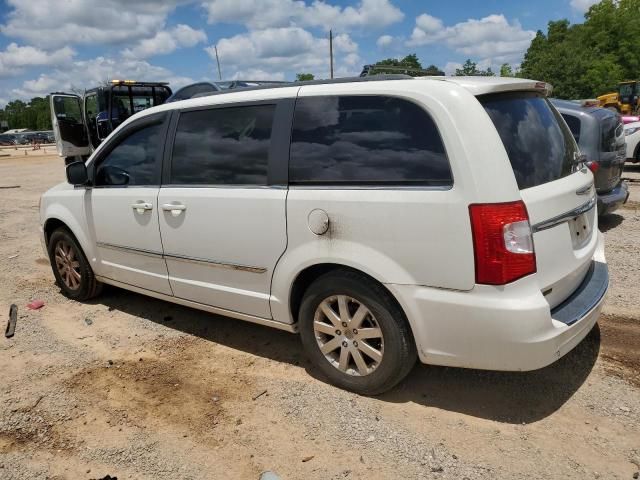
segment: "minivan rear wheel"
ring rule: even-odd
[[[364,276],[352,271],[335,271],[323,275],[311,284],[304,295],[299,312],[299,325],[302,342],[310,359],[326,376],[336,386],[365,395],[377,395],[392,388],[408,374],[416,360],[415,344],[405,316],[384,287]]]
[[[74,236],[65,228],[58,228],[51,234],[48,244],[48,250],[50,261],[56,282],[61,289],[65,296],[74,300],[85,301],[98,295],[102,288],[102,284],[96,280],[94,273],[86,257]]]

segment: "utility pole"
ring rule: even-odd
[[[221,82],[222,78],[220,66],[219,58],[217,49],[217,45],[214,45],[215,53],[216,57],[217,65],[219,79]]]
[[[333,51],[333,47],[332,30],[330,30],[329,35],[330,65],[330,78],[333,79],[334,77]]]

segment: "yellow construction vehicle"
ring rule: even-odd
[[[640,90],[640,81],[638,80],[620,82],[617,92],[608,93],[597,97],[600,106],[614,110],[624,115],[636,114],[639,110],[640,104],[639,100]]]

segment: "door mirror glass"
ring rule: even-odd
[[[123,169],[113,165],[104,165],[98,168],[96,178],[96,183],[101,185],[110,186],[127,186],[130,182],[130,175]]]
[[[66,175],[68,183],[69,183],[75,186],[86,186],[89,182],[87,171],[85,164],[81,161],[77,161],[70,164],[66,166]]]

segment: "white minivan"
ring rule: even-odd
[[[223,92],[155,107],[135,115],[118,127],[86,161],[67,166],[67,182],[46,191],[41,200],[41,237],[59,287],[71,299],[85,300],[97,295],[104,283],[180,304],[300,334],[307,355],[334,385],[364,394],[378,394],[399,383],[418,359],[427,364],[498,370],[532,370],[551,364],[578,344],[596,323],[608,286],[608,271],[598,228],[592,172],[585,167],[569,129],[547,98],[551,88],[545,83],[513,78],[380,76],[283,85]]]

